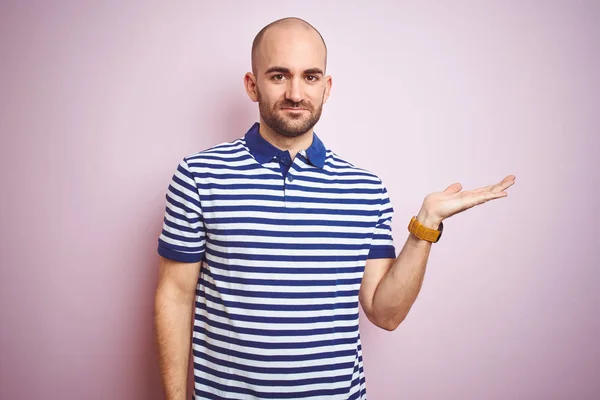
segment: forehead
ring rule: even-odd
[[[284,28],[276,27],[266,31],[259,48],[257,62],[257,66],[259,73],[271,67],[276,66],[288,68],[293,71],[300,71],[311,68],[319,68],[324,70],[326,53],[324,45],[321,38],[315,31],[302,27]]]

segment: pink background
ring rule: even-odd
[[[243,74],[250,68],[250,45],[259,28],[277,18],[293,15],[307,19],[321,31],[329,47],[329,70],[333,77],[333,91],[316,131],[331,149],[356,164],[379,174],[387,185],[395,209],[394,232],[399,250],[407,237],[406,225],[426,194],[459,180],[467,190],[492,183],[511,173],[518,177],[508,196],[446,220],[443,240],[434,246],[421,293],[405,322],[394,333],[378,329],[360,316],[369,399],[600,399],[599,223],[600,145],[600,3],[593,1],[350,2],[253,2],[97,2],[2,2],[0,10],[0,202],[0,399],[160,399],[161,395],[153,345],[152,304],[157,275],[156,240],[161,229],[165,190],[178,161],[187,154],[240,137],[258,117],[257,105],[249,101],[242,87]]]

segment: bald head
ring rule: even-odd
[[[265,41],[275,39],[268,36],[276,36],[277,33],[314,35],[322,47],[318,50],[323,50],[324,54],[324,67],[326,67],[327,59],[327,48],[324,40],[321,34],[309,23],[299,18],[293,17],[289,17],[274,21],[263,28],[261,30],[253,40],[251,57],[252,61],[252,71],[256,76],[258,69],[258,64],[261,58],[261,54],[264,50]]]

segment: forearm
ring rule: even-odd
[[[393,330],[404,320],[417,297],[421,288],[432,243],[421,239],[409,233],[408,238],[398,256],[386,274],[379,283],[373,297],[373,310],[379,321],[384,321],[386,329]],[[436,229],[440,226],[438,221],[431,220],[421,211],[417,217],[425,226]]]
[[[191,341],[192,321],[192,311],[193,299],[181,299],[171,293],[167,289],[159,287],[156,293],[154,311],[155,319],[155,328],[157,347],[162,383],[166,400],[186,400],[188,370]]]

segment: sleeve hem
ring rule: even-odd
[[[164,257],[175,261],[189,263],[200,262],[203,258],[203,253],[186,253],[175,251],[171,249],[159,245],[157,250],[158,254]]]
[[[395,246],[384,246],[386,247],[382,247],[372,248],[369,253],[367,257],[367,259],[387,258],[396,258]]]

